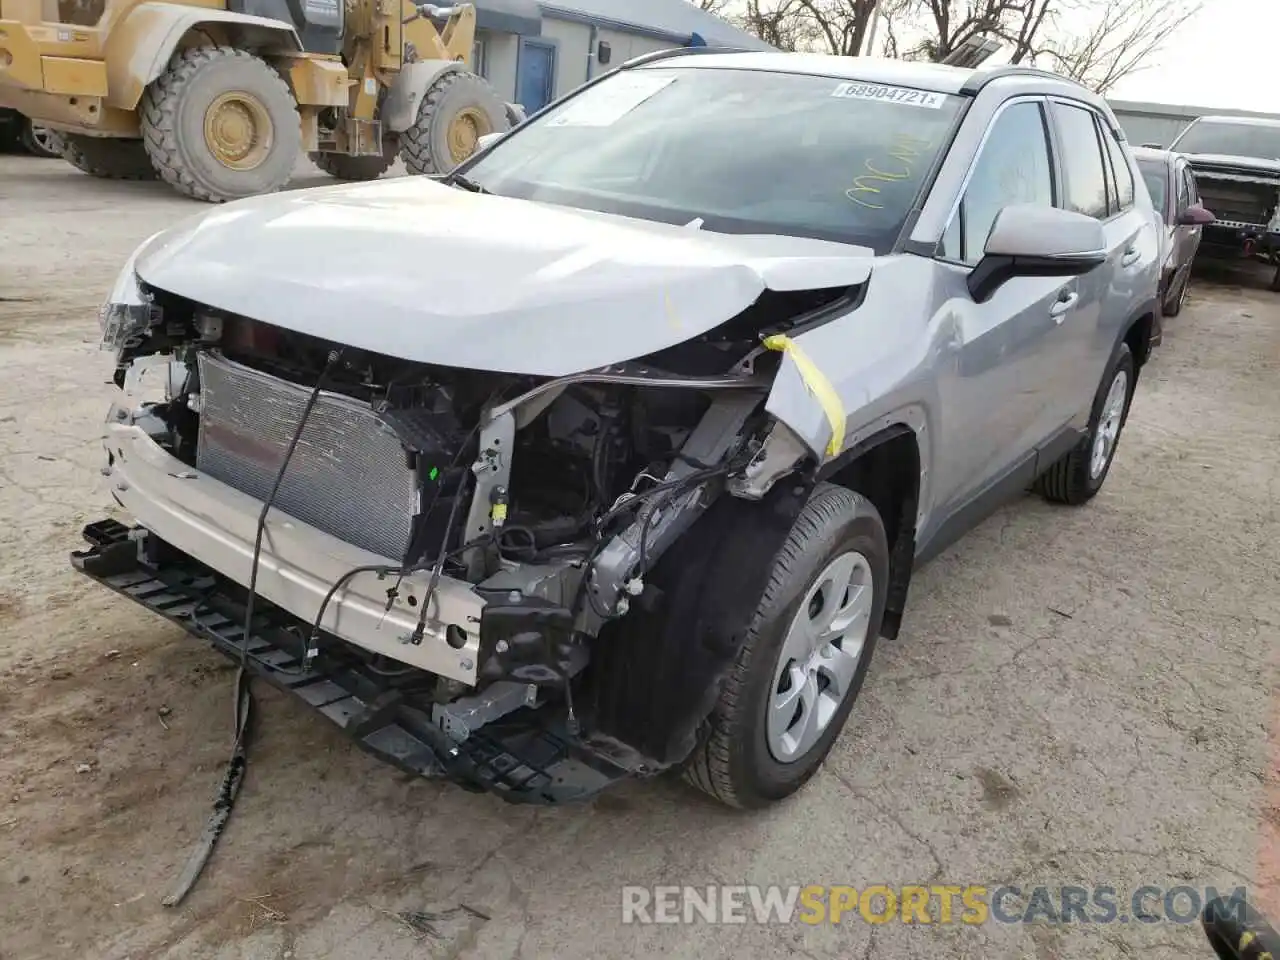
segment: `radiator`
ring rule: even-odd
[[[366,404],[341,395],[322,392],[312,411],[273,504],[273,509],[397,563],[406,551],[415,502],[414,479],[397,436]],[[197,458],[197,469],[257,499],[266,500],[311,390],[231,361],[216,353],[203,352],[199,357],[201,401]]]

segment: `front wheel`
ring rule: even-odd
[[[281,76],[265,61],[245,51],[228,47],[206,46],[185,49],[174,56],[167,70],[145,90],[141,105],[141,124],[147,152],[158,174],[181,194],[216,203],[273,192],[287,184],[301,155],[301,126],[295,98]]]
[[[1037,479],[1036,488],[1048,501],[1079,506],[1093,498],[1101,488],[1110,470],[1127,415],[1136,380],[1136,369],[1129,346],[1122,341],[1095,395],[1088,433],[1073,449],[1052,465]]]
[[[835,485],[821,484],[805,506],[776,557],[768,585],[754,615],[745,640],[713,710],[706,735],[685,769],[686,780],[731,807],[760,808],[793,794],[811,778],[829,752],[845,724],[862,685],[878,637],[887,596],[889,552],[884,525],[875,507],[861,495]]]

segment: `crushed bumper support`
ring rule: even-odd
[[[329,719],[367,751],[405,771],[428,778],[444,778],[475,792],[492,792],[513,803],[554,804],[584,799],[629,775],[629,771],[590,750],[567,733],[560,716],[525,710],[471,732],[461,743],[452,739],[431,720],[433,702],[428,693],[409,683],[386,680],[343,642],[330,636],[322,639],[319,657],[305,670],[301,658],[309,626],[283,609],[269,605],[255,616],[253,635],[244,637],[244,606],[234,586],[202,564],[138,528],[136,535],[118,521],[104,520],[87,526],[82,533],[89,549],[72,553],[72,566],[90,578],[205,640],[238,663],[245,654],[250,672],[291,693]]]

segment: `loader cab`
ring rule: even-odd
[[[292,25],[297,32],[305,52],[331,55],[342,53],[344,25],[344,0],[228,0],[227,8],[233,12],[276,19]]]

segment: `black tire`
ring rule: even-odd
[[[146,149],[158,174],[177,191],[195,199],[217,203],[274,192],[287,184],[302,153],[300,120],[294,95],[279,74],[265,61],[245,51],[228,47],[206,46],[179,51],[170,62],[168,69],[145,90],[141,104],[141,123]],[[237,168],[210,147],[205,130],[206,115],[218,98],[230,95],[240,99],[228,108],[249,116],[259,139],[263,139],[258,124],[270,132],[264,155],[234,160],[247,165]]]
[[[1167,293],[1165,300],[1162,305],[1162,311],[1165,317],[1175,317],[1181,312],[1190,282],[1190,267],[1188,267],[1180,283],[1175,284]]]
[[[1277,266],[1269,286],[1270,292],[1280,292],[1280,266]]]
[[[311,153],[308,158],[322,171],[337,179],[352,181],[366,181],[378,179],[395,163],[399,147],[398,139],[387,139],[384,143],[384,153],[380,156],[351,156],[333,153]]]
[[[410,174],[427,175],[441,175],[449,172],[471,153],[463,155],[466,144],[450,142],[450,126],[455,117],[465,110],[473,111],[470,129],[476,136],[509,130],[511,125],[506,107],[491,86],[481,77],[464,71],[452,70],[437,78],[424,95],[419,105],[416,122],[400,136],[400,154]]]
[[[63,142],[61,136],[46,127],[39,126],[27,120],[23,122],[19,136],[22,147],[31,155],[42,158],[60,158],[63,154]]]
[[[1091,412],[1088,433],[1074,448],[1052,465],[1037,479],[1035,489],[1048,501],[1071,505],[1080,505],[1092,499],[1102,487],[1111,468],[1128,413],[1136,383],[1136,369],[1131,351],[1127,344],[1122,342],[1108,367],[1096,393]],[[1122,412],[1104,464],[1095,477],[1091,468],[1091,460],[1095,441],[1101,425],[1103,410],[1112,387],[1121,371],[1127,379]]]
[[[61,138],[63,149],[62,157],[76,168],[91,176],[106,179],[144,181],[156,179],[156,174],[141,139],[100,138],[74,134],[62,134]]]
[[[769,582],[754,614],[739,656],[728,674],[699,746],[684,768],[685,780],[725,804],[740,809],[755,809],[783,799],[800,789],[819,768],[847,721],[871,661],[883,616],[888,589],[889,551],[884,525],[875,507],[861,495],[831,484],[821,484],[803,509],[775,560]],[[767,737],[767,715],[788,628],[816,579],[833,559],[853,549],[867,559],[871,573],[872,597],[867,633],[849,688],[823,732],[805,752],[788,762],[781,762],[773,756]]]

